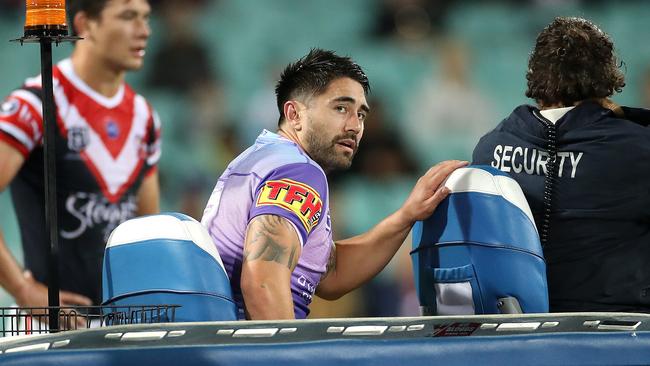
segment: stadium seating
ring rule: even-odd
[[[175,312],[175,322],[192,321],[236,320],[236,307],[234,303],[228,278],[218,253],[207,231],[200,223],[188,216],[176,213],[162,213],[128,220],[117,227],[110,236],[105,252],[103,268],[103,305],[125,306],[130,305],[182,305]]]
[[[412,256],[416,286],[424,315],[446,315],[548,312],[548,299],[545,266],[538,233],[526,200],[518,184],[505,173],[487,166],[473,166],[455,171],[444,184],[452,191],[429,219],[416,223],[413,232],[413,247]]]

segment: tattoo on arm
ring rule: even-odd
[[[273,215],[262,215],[255,218],[251,223],[248,230],[248,235],[252,236],[247,241],[244,250],[244,261],[251,261],[257,260],[268,261],[273,261],[285,265],[292,271],[298,260],[296,254],[300,244],[295,238],[287,239],[287,230],[290,230],[291,236],[295,230],[289,221],[279,216]]]

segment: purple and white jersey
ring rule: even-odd
[[[309,312],[309,304],[322,276],[325,272],[332,244],[327,177],[322,169],[295,143],[274,133],[264,130],[254,144],[232,161],[219,179],[205,209],[201,222],[207,229],[216,245],[230,279],[234,297],[243,319],[243,300],[240,287],[240,280],[244,241],[248,223],[257,215],[272,214],[286,218],[293,224],[301,241],[302,252],[291,278],[291,288],[296,318],[305,318]]]

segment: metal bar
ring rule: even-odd
[[[43,137],[45,192],[45,224],[48,231],[49,241],[48,261],[49,265],[48,284],[48,302],[50,307],[55,307],[49,309],[49,328],[51,332],[56,332],[59,328],[58,308],[59,304],[59,265],[58,260],[59,254],[57,224],[56,167],[56,151],[55,147],[56,133],[56,108],[54,104],[52,70],[52,37],[40,37],[41,59],[41,69],[43,101],[43,118],[45,133]]]

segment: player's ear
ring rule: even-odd
[[[294,100],[291,100],[284,103],[284,113],[287,124],[297,131],[300,131],[302,128],[303,121],[301,113],[304,110],[299,102]]]
[[[81,37],[87,39],[92,37],[90,33],[93,26],[97,24],[97,19],[92,19],[94,18],[89,17],[87,13],[83,11],[78,11],[75,15],[73,19],[73,25],[77,35]]]

